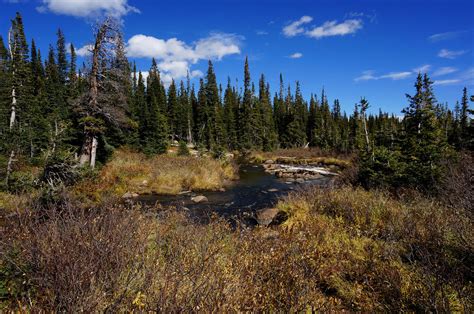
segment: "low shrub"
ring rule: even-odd
[[[289,222],[281,227],[245,229],[232,229],[227,222],[217,217],[211,218],[208,224],[195,223],[185,213],[171,209],[162,209],[158,212],[113,204],[86,210],[75,201],[64,202],[57,208],[30,211],[9,221],[0,231],[3,238],[0,273],[14,289],[1,301],[5,309],[27,311],[84,311],[91,312],[114,311],[170,312],[219,311],[225,312],[262,311],[298,311],[436,312],[472,311],[473,222],[462,212],[455,212],[432,200],[415,195],[406,199],[394,200],[385,193],[346,188],[331,190],[309,189],[292,193],[279,203],[289,214]],[[11,265],[19,265],[21,271],[11,271]]]

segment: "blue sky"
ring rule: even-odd
[[[427,71],[436,82],[435,91],[439,102],[447,102],[452,106],[460,97],[463,86],[467,86],[472,95],[474,88],[474,1],[448,0],[377,0],[346,1],[234,0],[208,1],[93,0],[0,0],[0,32],[5,39],[11,20],[17,10],[23,14],[28,40],[34,39],[45,57],[48,45],[56,42],[55,33],[58,27],[62,28],[68,42],[72,42],[87,61],[87,45],[92,41],[92,24],[100,15],[109,14],[122,19],[130,59],[136,60],[139,69],[145,71],[149,68],[152,55],[158,60],[165,81],[175,78],[180,80],[189,70],[195,81],[206,71],[208,58],[213,60],[219,82],[226,84],[227,76],[242,81],[244,58],[248,56],[253,80],[257,82],[259,75],[263,72],[275,92],[278,88],[279,74],[282,73],[286,84],[291,83],[293,91],[295,81],[299,80],[305,98],[312,93],[319,94],[324,87],[331,101],[338,97],[344,110],[351,112],[355,103],[364,95],[369,101],[372,111],[382,110],[398,114],[406,104],[405,93],[412,93],[416,71]]]

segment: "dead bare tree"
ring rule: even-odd
[[[127,105],[125,82],[130,79],[128,70],[128,63],[125,56],[123,40],[118,24],[113,18],[108,18],[98,26],[95,36],[95,40],[92,49],[92,56],[91,65],[89,73],[89,87],[87,92],[79,98],[78,106],[82,117],[81,121],[84,128],[84,138],[80,154],[79,161],[81,166],[88,164],[91,168],[95,167],[100,135],[107,129],[107,125],[111,125],[120,126],[126,123],[125,109]]]
[[[10,57],[12,61],[12,91],[11,95],[12,99],[11,104],[11,112],[10,117],[9,128],[10,132],[12,131],[16,120],[16,107],[17,103],[16,96],[16,90],[14,82],[15,80],[15,66],[13,61],[14,59],[14,49],[16,49],[16,42],[13,40],[14,34],[13,35],[14,29],[10,28],[8,35],[8,42]],[[7,167],[5,179],[5,183],[8,187],[9,178],[11,173],[15,156],[15,151],[16,150],[12,149],[7,163]]]

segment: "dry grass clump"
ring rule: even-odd
[[[323,151],[317,148],[294,148],[290,149],[281,149],[270,152],[252,152],[248,158],[249,161],[253,163],[263,163],[268,160],[272,160],[278,163],[299,164],[306,165],[311,164],[316,165],[335,166],[343,169],[349,167],[351,164],[351,160],[353,156],[346,154],[339,154],[332,152]]]
[[[0,267],[0,309],[31,311],[101,312],[105,311],[178,312],[259,312],[348,311],[383,312],[405,311],[430,312],[472,311],[473,222],[462,214],[448,211],[433,201],[421,199],[406,201],[393,200],[383,193],[344,188],[339,190],[320,190],[315,188],[293,194],[281,202],[290,215],[290,224],[276,228],[232,229],[223,219],[215,218],[207,225],[195,223],[184,214],[171,209],[158,214],[138,208],[112,205],[86,210],[71,202],[65,202],[54,209],[32,211],[14,220],[4,229],[0,229],[1,242]],[[457,228],[462,225],[472,228]]]
[[[108,192],[117,195],[121,195],[126,192],[171,194],[176,194],[184,190],[215,190],[223,186],[226,180],[233,179],[236,177],[236,169],[231,163],[209,158],[185,157],[180,157],[164,155],[153,156],[148,158],[142,154],[125,150],[119,150],[115,152],[111,161],[105,165],[95,183],[87,181],[78,186],[79,194],[84,193],[84,189],[94,193],[103,192]]]
[[[361,189],[344,188],[335,190],[310,189],[304,192],[292,194],[279,204],[279,208],[285,210],[290,219],[283,225],[289,229],[304,229],[316,222],[334,226],[333,239],[335,247],[343,247],[343,243],[350,243],[350,253],[358,256],[362,260],[349,262],[345,271],[356,265],[371,265],[360,274],[360,288],[365,301],[375,306],[379,301],[380,309],[385,308],[390,300],[394,309],[438,311],[455,311],[472,309],[474,249],[474,228],[468,212],[460,210],[456,211],[445,207],[439,203],[416,195],[407,200],[394,200],[382,192],[369,192]],[[354,281],[354,274],[347,276],[342,271],[336,281],[343,285],[335,290],[348,288],[351,294],[358,291]],[[370,305],[366,304],[361,309],[365,309]],[[352,278],[349,282],[344,278]]]

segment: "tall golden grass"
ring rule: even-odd
[[[98,177],[94,182],[86,181],[76,187],[78,194],[90,193],[94,194],[103,193],[109,193],[120,196],[126,192],[145,193],[176,194],[184,190],[216,190],[222,187],[227,180],[236,179],[237,173],[235,166],[229,162],[203,157],[199,158],[188,156],[184,157],[165,155],[147,157],[143,154],[126,150],[117,150],[111,160],[102,168]]]
[[[287,312],[314,311],[415,312],[472,312],[472,273],[474,242],[472,223],[462,211],[455,212],[433,201],[415,196],[408,200],[396,200],[381,192],[369,192],[357,189],[320,190],[316,188],[293,193],[278,204],[287,211],[290,218],[286,225],[270,228],[231,229],[225,220],[216,218],[206,225],[195,223],[184,214],[171,209],[157,213],[144,211],[139,207],[127,207],[111,204],[88,210],[83,209],[72,199],[58,207],[27,212],[20,218],[11,219],[1,232],[0,283],[9,288],[0,297],[0,302],[5,310],[87,312],[115,311],[204,312],[283,311]]]

